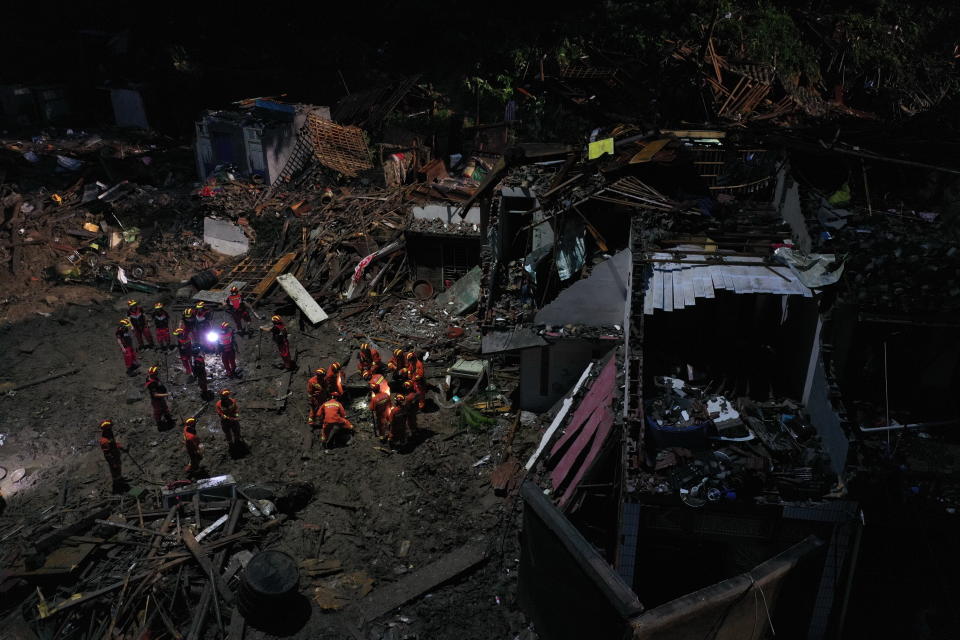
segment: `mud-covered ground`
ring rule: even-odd
[[[475,542],[489,549],[485,563],[378,620],[366,631],[370,638],[528,638],[532,634],[516,603],[518,507],[515,498],[494,496],[489,477],[500,452],[508,418],[495,427],[477,431],[460,425],[455,408],[442,408],[432,401],[420,416],[421,432],[407,448],[390,453],[374,438],[358,384],[347,407],[357,428],[350,444],[324,454],[308,434],[305,383],[309,370],[337,359],[345,362],[358,343],[353,333],[369,319],[358,313],[343,325],[336,315],[304,336],[294,320],[287,321],[300,369],[285,373],[268,335],[239,338],[240,380],[226,380],[217,355],[206,357],[213,392],[229,386],[240,404],[242,432],[250,451],[238,460],[230,456],[212,404],[198,418],[206,475],[232,474],[240,484],[307,482],[316,489],[313,500],[282,525],[280,538],[272,545],[299,560],[315,557],[340,561],[344,573],[370,577],[375,591],[466,544]],[[58,502],[67,478],[71,499],[95,500],[111,492],[109,473],[97,445],[99,420],[113,419],[117,437],[143,469],[124,457],[124,474],[133,486],[151,490],[184,477],[185,454],[179,428],[158,432],[143,387],[147,366],[158,363],[172,396],[171,409],[176,419],[196,413],[204,404],[198,389],[182,370],[175,351],[141,351],[142,371],[128,378],[113,334],[118,318],[125,314],[126,297],[78,287],[58,287],[44,294],[58,297],[37,314],[21,310],[8,314],[0,332],[3,367],[0,376],[0,464],[7,472],[0,486],[8,501],[0,531]],[[314,602],[311,617],[295,638],[345,638],[336,613],[325,612]],[[426,363],[429,382],[440,383],[457,350],[451,347]],[[10,393],[11,386],[79,366],[76,373]],[[323,581],[301,576],[301,592],[313,602],[314,586]],[[392,324],[390,316],[375,320],[376,306],[367,315],[383,329]],[[289,393],[283,412],[275,411],[276,398],[287,388]],[[353,358],[344,366],[353,384],[358,381]],[[533,440],[537,434],[520,432],[515,448]],[[409,302],[399,301],[393,314],[409,314]],[[137,295],[145,308],[161,297]],[[23,468],[26,476],[14,484],[13,471]],[[388,358],[393,345],[381,344],[381,350]],[[251,628],[245,638],[262,637]],[[474,464],[492,453],[491,461]]]

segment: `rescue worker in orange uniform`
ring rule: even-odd
[[[174,330],[173,334],[177,339],[177,344],[178,354],[185,371],[188,375],[193,376],[191,364],[191,358],[193,351],[192,344],[190,338],[183,327],[179,327]]]
[[[202,445],[196,431],[196,419],[192,417],[185,420],[183,430],[183,436],[185,448],[188,456],[190,460],[189,464],[185,466],[184,471],[190,474],[198,473],[203,455],[203,450]]]
[[[402,411],[402,405],[405,397],[401,394],[397,394],[393,397],[393,401],[385,412],[384,418],[386,429],[386,439],[392,445],[397,444],[405,435],[405,417]]]
[[[342,396],[344,392],[343,384],[342,367],[339,362],[334,362],[327,368],[327,372],[324,378],[324,385],[327,392],[332,398],[338,398]]]
[[[321,411],[323,422],[320,439],[322,446],[326,448],[329,446],[333,428],[338,425],[348,430],[353,430],[353,426],[347,418],[343,405],[335,398],[331,398],[322,404]]]
[[[404,415],[407,435],[412,435],[418,430],[417,415],[419,408],[419,398],[412,381],[406,381],[403,386],[404,388],[404,399],[402,409]]]
[[[144,385],[149,394],[153,411],[153,416],[158,428],[163,429],[167,424],[171,424],[174,421],[167,405],[166,398],[170,395],[161,381],[159,377],[159,367],[153,366],[149,368],[147,379]]]
[[[279,353],[287,370],[291,370],[295,367],[290,354],[289,339],[287,330],[280,315],[274,315],[271,319],[273,327],[260,327],[261,331],[270,331]]]
[[[201,398],[206,399],[210,398],[211,394],[208,388],[208,378],[205,363],[205,355],[199,345],[193,346],[192,363],[192,373],[197,383],[201,393]]]
[[[222,429],[230,449],[234,450],[241,442],[239,415],[239,407],[237,402],[232,396],[230,389],[224,389],[220,391],[220,399],[216,404],[216,410],[221,422]]]
[[[187,338],[198,343],[202,340],[202,336],[198,337],[197,330],[197,321],[195,317],[193,308],[187,308],[182,311],[181,325]]]
[[[308,379],[306,387],[308,397],[313,393],[313,385],[318,384],[323,385],[326,372],[326,370],[322,368],[318,368],[313,371],[314,375]]]
[[[235,336],[228,322],[222,322],[220,326],[219,347],[222,363],[228,377],[235,377],[237,368],[236,363],[236,352],[237,348]]]
[[[421,411],[425,406],[426,383],[425,378],[425,369],[424,364],[415,351],[410,351],[405,356],[406,363],[407,379],[413,384],[413,388],[417,395],[418,401],[418,407]]]
[[[111,420],[102,420],[99,425],[101,433],[99,444],[109,468],[115,490],[123,482],[121,458],[120,453],[124,448],[116,440],[113,431],[113,424]]]
[[[128,315],[134,330],[138,345],[138,350],[143,349],[145,346],[154,347],[154,342],[152,334],[146,321],[146,317],[142,308],[137,301],[132,299],[128,301]]]
[[[195,303],[193,314],[196,319],[196,325],[197,331],[202,338],[205,338],[210,329],[211,315],[210,311],[206,307],[205,302],[201,300]]]
[[[169,325],[169,315],[165,309],[162,302],[156,302],[154,306],[152,314],[158,345],[166,349],[171,348],[171,339]]]
[[[391,373],[394,381],[398,380],[399,373],[406,365],[406,361],[404,353],[402,349],[394,349],[392,358],[388,362],[386,366],[387,370]]]
[[[247,303],[244,300],[237,286],[230,287],[230,294],[226,300],[227,311],[231,316],[239,334],[244,334],[244,321],[250,322],[250,317]]]
[[[386,414],[391,402],[389,390],[385,392],[376,384],[370,381],[369,385],[370,391],[370,398],[368,407],[372,414],[373,430],[375,437],[382,439],[385,436],[387,423]]]
[[[381,372],[383,365],[379,352],[368,343],[362,343],[359,349],[357,367],[359,372],[363,377],[368,372],[372,374]]]
[[[128,376],[132,376],[136,370],[140,365],[133,346],[132,323],[128,318],[124,318],[119,321],[119,325],[116,331],[116,340],[121,349]]]
[[[309,386],[308,395],[309,406],[308,421],[308,425],[314,426],[318,420],[322,418],[321,413],[322,404],[329,398],[322,382],[316,382]]]
[[[364,373],[363,377],[369,385],[376,387],[378,391],[382,391],[388,394],[390,393],[390,385],[386,378],[381,373],[372,373],[368,371]]]

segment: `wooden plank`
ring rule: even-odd
[[[327,319],[328,315],[316,302],[303,286],[298,279],[291,274],[284,274],[277,277],[277,282],[290,297],[301,311],[307,316],[311,323],[316,324]]]
[[[661,269],[663,277],[663,310],[671,313],[674,309],[673,298],[673,282],[672,265],[668,265],[664,264]]]
[[[23,389],[55,379],[76,373],[80,370],[80,367],[75,367],[58,372],[20,384],[6,390],[7,391],[17,391]]]
[[[438,560],[391,584],[376,590],[369,596],[358,603],[355,618],[360,627],[382,616],[479,564],[486,559],[486,549],[479,545],[466,545],[444,556]]]
[[[234,593],[228,588],[214,571],[212,565],[205,555],[193,535],[188,529],[184,529],[182,537],[184,544],[207,575],[213,580],[218,591],[223,599],[230,604],[234,599]]]

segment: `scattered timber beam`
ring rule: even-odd
[[[293,261],[296,256],[296,252],[286,254],[277,260],[267,273],[266,276],[257,283],[249,294],[254,300],[253,305],[255,306],[264,295],[266,294],[276,281],[279,275],[283,273]]]
[[[80,367],[74,367],[39,378],[17,385],[7,391],[18,391],[45,382],[76,373],[80,370]]]
[[[327,319],[328,315],[316,302],[299,281],[291,274],[284,274],[277,277],[278,283],[307,317],[311,323],[316,324]]]
[[[365,624],[416,598],[439,585],[476,566],[486,559],[485,547],[473,544],[469,544],[444,556],[438,560],[395,582],[375,591],[368,597],[357,604],[357,621],[361,627]]]
[[[94,521],[98,524],[119,528],[136,532],[151,536],[159,536],[171,539],[176,539],[176,536],[172,534],[160,533],[160,532],[135,526],[103,519],[97,519]]]

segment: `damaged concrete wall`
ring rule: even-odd
[[[624,310],[627,293],[627,276],[630,266],[630,250],[624,250],[594,267],[590,276],[575,283],[565,290],[551,303],[542,308],[535,316],[535,324],[561,326],[569,324],[578,325],[608,327],[622,324],[624,316]]]
[[[617,345],[617,341],[600,342],[576,339],[564,339],[552,344],[538,348],[529,348],[521,350],[520,406],[523,410],[541,412],[550,409],[576,382],[585,367],[592,361],[604,355]]]
[[[642,605],[630,588],[596,550],[544,495],[537,485],[527,481],[521,490],[524,501],[524,522],[519,573],[518,594],[522,605],[533,621],[540,636],[557,640],[593,638],[625,638],[628,631],[627,619],[643,611]]]
[[[720,640],[737,640],[766,637],[771,624],[769,620],[776,617],[778,601],[782,599],[789,603],[788,591],[790,574],[800,565],[814,560],[822,554],[824,543],[813,535],[750,571],[681,597],[650,610],[634,618],[630,622],[635,640],[665,640],[677,638],[714,638]]]

